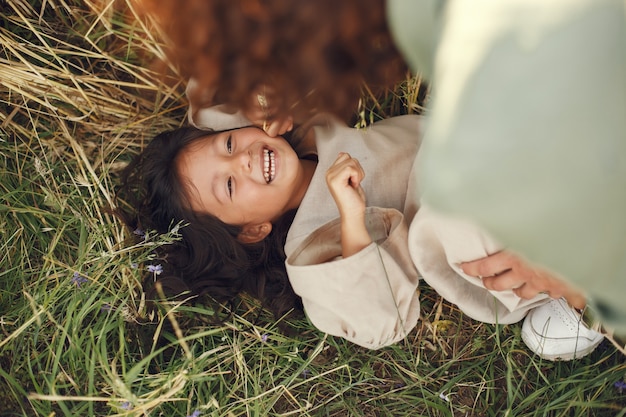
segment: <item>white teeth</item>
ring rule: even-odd
[[[264,178],[267,183],[271,182],[275,176],[275,157],[274,152],[267,149],[263,149],[264,159],[264,168],[263,172]]]

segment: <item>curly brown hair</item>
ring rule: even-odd
[[[290,113],[298,119],[307,118],[312,112],[327,111],[344,118],[353,113],[357,106],[363,83],[376,92],[392,87],[406,75],[407,66],[394,44],[387,25],[384,0],[139,0],[147,12],[154,15],[173,44],[168,57],[178,65],[184,76],[196,78],[201,88],[189,98],[196,107],[203,107],[217,103],[227,103],[245,110],[251,107],[251,93],[265,87],[274,114]]]

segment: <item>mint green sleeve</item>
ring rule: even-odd
[[[535,261],[548,266],[584,289],[608,325],[626,330],[626,141],[626,55],[625,2],[621,0],[493,0],[450,1],[439,12],[432,37],[436,45],[432,54],[432,99],[429,105],[429,123],[423,142],[419,180],[425,202],[442,211],[467,216],[482,225],[501,241]],[[406,54],[413,68],[430,67],[419,62],[420,54]],[[409,36],[396,36],[405,51],[413,46]],[[406,1],[390,0],[398,6]]]

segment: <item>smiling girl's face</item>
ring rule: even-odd
[[[243,226],[261,224],[274,221],[287,211],[298,207],[309,185],[312,173],[304,167],[308,161],[301,161],[288,142],[281,137],[269,137],[259,128],[249,127],[209,135],[193,143],[181,152],[176,162],[177,167],[194,211],[212,214],[227,224]]]

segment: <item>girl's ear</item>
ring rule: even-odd
[[[269,222],[263,222],[265,223],[256,224],[252,225],[252,224],[243,226],[242,230],[236,239],[245,244],[250,244],[259,242],[269,235],[272,229],[272,224]]]

